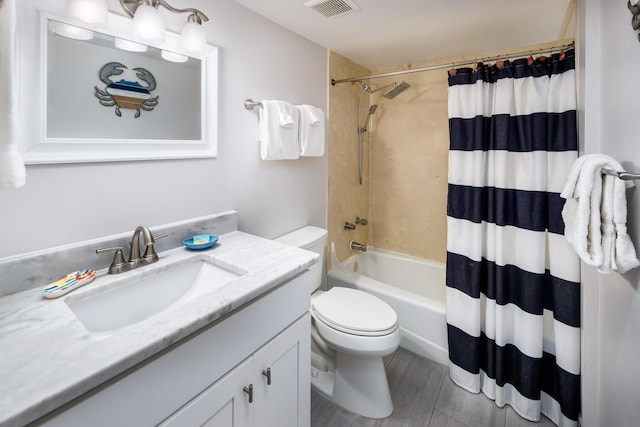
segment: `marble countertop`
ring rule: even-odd
[[[258,297],[284,281],[303,271],[317,261],[319,255],[241,232],[235,231],[221,236],[219,241],[213,248],[202,251],[191,251],[184,248],[177,248],[161,253],[157,263],[115,276],[100,270],[93,282],[65,296],[50,300],[42,298],[42,288],[29,290],[0,298],[0,426],[19,426],[32,422],[141,362]],[[177,302],[161,312],[138,323],[113,331],[97,333],[88,332],[65,303],[65,297],[100,292],[121,282],[156,274],[157,271],[192,262],[198,259],[203,259],[245,274],[221,288],[188,303]]]

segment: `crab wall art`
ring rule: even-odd
[[[116,82],[110,79],[111,77],[120,75],[127,70],[126,66],[118,62],[109,62],[102,67],[99,73],[100,80],[107,85],[104,91],[95,86],[95,95],[103,106],[115,106],[115,114],[120,118],[122,114],[120,108],[135,109],[136,111],[134,117],[137,118],[141,115],[141,110],[152,111],[158,103],[158,96],[152,97],[151,93],[156,87],[156,81],[151,72],[143,68],[132,68],[138,81],[127,80],[123,78]]]

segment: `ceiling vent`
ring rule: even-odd
[[[360,7],[350,0],[311,0],[304,3],[304,5],[314,10],[327,18],[330,18],[339,16],[359,10]]]

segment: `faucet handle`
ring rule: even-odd
[[[163,238],[168,236],[168,233],[163,233],[156,236],[151,235],[151,241],[147,242],[145,246],[145,251],[143,257],[147,262],[151,263],[158,260],[158,256],[155,250],[154,246],[155,240]]]
[[[98,254],[105,252],[111,251],[115,251],[113,260],[109,267],[108,274],[117,274],[127,270],[128,266],[126,262],[122,251],[123,247],[110,247],[106,248],[100,248],[95,251]]]
[[[368,220],[365,218],[356,217],[355,222],[358,225],[362,225],[366,226],[368,224]]]

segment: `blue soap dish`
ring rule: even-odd
[[[183,244],[189,249],[200,250],[209,248],[213,246],[218,240],[218,236],[210,235],[204,235],[204,238],[208,236],[209,240],[203,243],[194,243],[194,236],[183,240]],[[202,235],[196,237],[203,237]]]

